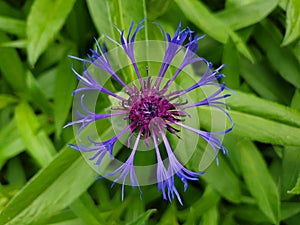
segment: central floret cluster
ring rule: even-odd
[[[167,97],[163,96],[161,92],[154,87],[151,87],[151,80],[149,77],[142,87],[139,91],[135,86],[131,93],[128,93],[130,97],[128,100],[123,100],[122,103],[124,110],[128,112],[128,117],[130,124],[131,132],[134,132],[140,130],[141,136],[145,139],[151,136],[151,132],[150,125],[151,121],[156,118],[161,118],[164,122],[165,128],[173,134],[180,131],[171,126],[172,123],[183,121],[182,117],[186,114],[180,109],[181,103],[171,103]],[[117,109],[120,110],[120,108]]]
[[[89,158],[95,165],[100,166],[106,154],[110,155],[112,159],[114,146],[121,136],[129,133],[128,140],[134,135],[136,136],[133,146],[128,142],[128,146],[131,150],[130,154],[124,163],[112,172],[101,177],[114,177],[114,183],[122,183],[122,200],[124,196],[124,185],[129,184],[133,187],[139,187],[139,180],[135,172],[134,160],[139,144],[143,140],[145,144],[153,143],[156,160],[156,180],[158,184],[158,190],[162,192],[163,198],[171,201],[176,196],[182,205],[180,196],[175,185],[174,177],[176,176],[184,183],[184,191],[188,186],[188,181],[196,181],[203,172],[195,172],[188,169],[181,163],[172,149],[167,136],[167,131],[178,136],[179,129],[185,129],[189,132],[196,134],[201,138],[205,140],[217,156],[219,148],[225,155],[227,151],[217,136],[231,131],[232,127],[218,132],[211,132],[191,127],[185,124],[184,117],[188,115],[185,110],[191,108],[206,106],[212,107],[224,113],[229,119],[233,125],[230,115],[226,110],[226,105],[222,100],[231,95],[222,93],[226,86],[217,82],[224,75],[219,72],[223,66],[214,69],[212,64],[203,58],[196,55],[198,48],[198,42],[201,38],[188,28],[182,29],[180,24],[172,38],[170,34],[164,32],[163,28],[159,25],[164,37],[165,50],[160,69],[153,80],[148,75],[148,69],[146,76],[141,76],[140,69],[136,61],[134,47],[136,35],[144,26],[142,20],[133,33],[133,22],[126,37],[123,30],[118,30],[120,34],[120,42],[109,38],[113,42],[119,46],[127,55],[135,72],[138,83],[128,86],[115,71],[111,65],[105,43],[102,48],[97,42],[97,50],[92,50],[89,59],[73,58],[84,62],[84,71],[82,75],[73,70],[83,86],[75,90],[74,94],[81,94],[81,108],[77,115],[79,119],[68,124],[66,126],[79,124],[78,137],[80,132],[90,124],[102,119],[115,117],[128,120],[128,124],[112,138],[102,142],[97,142],[88,137],[93,147],[80,144],[70,146],[81,152],[92,152],[93,156]],[[112,112],[105,114],[99,114],[88,110],[84,103],[85,91],[95,91],[107,94],[119,102],[118,106],[112,107]],[[205,69],[199,80],[187,88],[172,91],[176,79],[186,67],[200,61]],[[86,64],[90,64],[103,71],[122,86],[129,97],[124,97],[105,88],[89,73]],[[211,93],[199,101],[180,101],[190,92],[204,86],[208,87],[215,86]],[[183,53],[179,64],[175,72],[171,72],[173,77],[167,79],[165,75],[174,58],[179,52]],[[162,144],[167,157],[167,163],[163,159],[161,149]]]

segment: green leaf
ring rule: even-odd
[[[300,34],[300,2],[297,0],[289,0],[288,3],[287,7],[286,26],[286,32],[284,38],[282,42],[282,45],[285,46],[289,44],[298,38],[299,38]]]
[[[202,196],[189,208],[182,210],[178,212],[178,218],[181,220],[183,220],[189,216],[192,210],[193,211],[197,213],[196,214],[192,216],[196,218],[193,219],[196,219],[200,217],[204,214],[206,213],[206,211],[218,204],[220,202],[221,196],[216,192],[214,188],[213,189],[210,185],[206,185],[205,190]]]
[[[23,12],[15,7],[11,4],[5,1],[0,1],[0,15],[6,16],[9,17],[18,18],[18,19],[22,17],[23,16]]]
[[[37,83],[39,87],[39,89],[41,89],[43,93],[49,102],[50,99],[54,99],[55,80],[57,72],[57,67],[52,68],[54,69],[50,69],[40,74],[39,75],[36,80]],[[53,111],[55,106],[56,105],[54,105],[50,103],[52,109],[53,106],[53,110],[50,111]],[[47,113],[48,115],[48,112]]]
[[[24,151],[25,147],[23,143],[23,141],[20,136],[20,133],[16,126],[16,122],[13,118],[6,126],[1,128],[0,133],[0,169],[5,164],[7,160],[12,158]]]
[[[278,0],[266,0],[262,1],[260,0],[257,0],[253,1],[248,1],[244,4],[237,5],[232,7],[229,7],[222,11],[218,13],[217,12],[217,17],[229,26],[231,29],[236,30],[252,25],[259,22],[272,12],[277,5],[278,4]]]
[[[67,206],[84,192],[89,185],[94,181],[93,176],[94,172],[87,164],[78,152],[73,151],[69,147],[65,147],[55,158],[51,163],[37,174],[9,203],[2,211],[0,215],[0,224],[31,224],[38,221],[46,219]]]
[[[298,202],[282,202],[281,205],[281,220],[285,220],[291,217],[296,215],[296,214],[300,213],[300,203]]]
[[[132,22],[134,22],[136,26],[142,19],[147,18],[147,13],[146,9],[145,0],[119,1],[111,1],[107,0],[99,1],[87,0],[89,10],[93,20],[101,39],[105,39],[105,36],[108,36],[118,41],[120,40],[120,34],[115,27],[121,30],[126,30],[125,35],[128,35],[129,28]],[[132,81],[136,78],[136,76],[132,66],[128,68],[123,68],[122,70],[123,74],[126,74],[125,79],[128,79],[127,82]],[[135,40],[143,40],[148,39],[147,26],[147,19],[144,23],[145,27],[144,29],[140,31]],[[107,42],[108,48],[116,47],[116,45],[110,41]],[[115,59],[116,61],[119,59]]]
[[[134,21],[136,25],[141,19],[146,18],[146,9],[145,2],[140,0],[126,1],[113,1],[105,0],[101,1],[87,0],[88,7],[94,23],[99,35],[106,35],[115,39],[115,40],[119,40],[119,34],[114,27],[115,26],[122,30],[126,28],[127,32],[132,21]],[[145,34],[143,38],[144,38],[148,35]],[[147,32],[146,28],[144,32]]]
[[[280,38],[277,34],[279,29],[273,25],[270,21],[265,21],[260,24],[263,26],[258,26],[255,30],[255,39],[266,54],[271,64],[279,73],[285,80],[289,82],[296,87],[300,89],[300,70],[299,63],[296,58],[293,54],[289,49],[280,47]]]
[[[227,42],[224,46],[222,61],[225,66],[222,71],[222,73],[224,73],[226,77],[226,85],[230,88],[237,89],[240,85],[240,78],[239,74],[240,70],[239,60],[240,62],[239,55],[239,54],[234,43],[230,37]]]
[[[7,170],[5,175],[6,179],[10,185],[13,184],[20,185],[24,185],[26,182],[26,178],[25,171],[22,165],[20,158],[14,158],[10,160],[9,160],[7,164]]]
[[[300,90],[296,90],[294,94],[293,98],[291,102],[291,107],[295,108],[296,109],[300,110]]]
[[[41,167],[45,166],[52,158],[56,151],[53,145],[48,136],[41,126],[37,118],[32,109],[26,102],[22,102],[16,107],[15,112],[15,116],[17,127],[21,135],[21,137],[28,152]]]
[[[203,223],[201,224],[210,225],[218,225],[219,223],[219,219],[220,221],[219,217],[220,217],[219,215],[218,208],[219,207],[215,206],[213,207],[208,210],[203,214],[201,222]]]
[[[156,209],[150,209],[145,212],[139,215],[138,218],[133,221],[126,223],[126,225],[139,225],[148,224],[146,223],[151,215],[155,212],[156,212]]]
[[[163,15],[168,11],[170,7],[173,2],[173,0],[148,0],[147,2],[146,0],[147,8],[147,16],[150,21],[152,21],[159,17]]]
[[[296,109],[289,107],[270,101],[258,97],[252,94],[243,93],[243,92],[236,91],[235,93],[231,93],[230,97],[226,99],[226,103],[231,109],[249,114],[255,115],[276,121],[281,122],[287,125],[291,125],[300,128],[300,111]]]
[[[105,224],[105,221],[99,216],[100,212],[96,206],[95,205],[92,198],[91,197],[86,191],[85,193],[73,202],[70,207],[75,214],[86,224],[92,225],[96,225]]]
[[[238,178],[234,173],[228,164],[226,160],[223,159],[223,157],[219,157],[220,163],[217,167],[216,163],[212,163],[208,169],[207,169],[205,174],[200,177],[204,180],[223,197],[228,200],[235,203],[239,203],[241,200],[241,188],[240,183]],[[199,169],[195,169],[196,172]]]
[[[19,100],[17,98],[11,95],[5,94],[0,94],[0,109],[2,109],[13,103],[15,103]]]
[[[49,219],[47,219],[47,223],[46,221],[43,225],[49,224],[54,225],[68,224],[72,225],[73,224],[70,224],[71,219],[72,221],[76,220],[80,222],[80,224],[83,224],[82,220],[75,215],[71,210],[67,208],[68,209],[61,210],[61,211],[57,213]],[[79,223],[74,223],[77,224]]]
[[[226,43],[229,37],[231,37],[240,52],[251,61],[255,61],[250,51],[246,45],[240,37],[228,26],[221,20],[219,19],[206,8],[204,4],[199,1],[193,0],[189,0],[183,1],[179,0],[175,0],[175,1],[187,18],[206,33],[216,40],[224,44]]]
[[[46,114],[48,115],[52,115],[53,113],[53,108],[49,101],[48,100],[43,90],[38,83],[35,78],[29,70],[27,72],[26,82],[28,89],[27,91],[29,100]]]
[[[15,91],[19,94],[22,95],[25,91],[26,87],[24,67],[20,58],[16,50],[11,48],[2,48],[1,46],[0,51],[0,69],[2,73],[2,74],[13,89]],[[5,35],[1,33],[0,34],[0,43],[10,41],[10,39]]]
[[[130,210],[126,210],[126,214],[124,216],[124,220],[127,221],[129,222],[127,223],[136,223],[141,214],[145,214],[146,212],[144,198],[143,201],[139,201],[141,200],[137,198],[134,198],[135,193],[134,192],[130,192],[132,193],[130,197],[128,197],[128,202],[130,202]],[[144,219],[147,220],[146,216]],[[145,222],[144,220],[143,224]]]
[[[0,43],[0,47],[4,47],[17,48],[26,48],[27,44],[27,40],[25,39],[18,39],[20,40],[12,41],[8,41]]]
[[[60,30],[64,23],[76,0],[35,0],[31,8],[27,21],[27,27],[28,47],[27,45],[28,58],[30,65],[34,65],[39,57],[47,47],[49,43],[53,40],[58,31]]]
[[[83,158],[79,152],[73,150],[66,146],[56,155],[54,159],[35,176],[27,184],[8,204],[0,213],[0,224],[20,224],[24,225],[31,224],[42,224],[49,218],[68,206],[87,190],[90,185],[95,181],[95,173]],[[115,150],[118,151],[121,146],[117,145]],[[112,129],[108,129],[107,132],[113,131]]]
[[[69,113],[73,98],[72,93],[76,86],[76,77],[73,73],[71,69],[71,64],[70,59],[68,59],[65,55],[58,66],[58,68],[55,79],[54,102],[54,109],[55,129],[55,133],[57,138],[59,137],[62,131],[63,124],[64,125],[65,125],[67,117]],[[68,52],[73,55],[73,50],[72,52]]]
[[[293,147],[287,146],[284,148],[282,161],[281,180],[281,189],[282,199],[286,199],[293,196],[290,195],[293,193],[288,193],[288,191],[292,189],[294,186],[299,176],[300,172],[300,163],[299,165],[300,159],[300,147]]]
[[[26,25],[25,21],[16,19],[15,18],[11,18],[2,16],[0,16],[0,30],[4,31],[4,32],[13,34],[18,35],[22,37],[26,36],[25,35],[25,25]]]
[[[262,211],[258,209],[257,205],[252,205],[246,204],[248,205],[238,205],[235,210],[235,217],[242,220],[242,221],[246,221],[250,224],[263,224],[265,223],[270,224],[270,220]],[[271,223],[274,224],[276,223]]]
[[[262,97],[270,100],[275,101],[286,104],[289,104],[292,94],[293,94],[292,85],[289,85],[284,79],[279,76],[274,76],[275,71],[268,66],[268,62],[264,59],[258,62],[252,63],[245,59],[241,59],[241,76],[244,78],[248,85],[250,85],[252,89]],[[287,91],[284,92],[280,91],[283,89]],[[272,82],[269,81],[272,80]]]
[[[168,208],[163,215],[161,219],[157,225],[179,225],[179,221],[178,223],[176,216],[177,218],[177,211],[175,207],[175,204],[171,204]]]
[[[279,224],[280,216],[280,203],[278,191],[276,185],[269,172],[265,162],[262,156],[258,150],[252,142],[243,140],[238,143],[239,147],[242,173],[249,191],[255,199],[261,211],[269,218],[270,222],[275,224]]]
[[[258,141],[272,144],[281,145],[300,146],[300,139],[298,138],[300,134],[300,128],[298,128],[264,118],[233,110],[230,110],[230,114],[234,122],[234,127],[230,134],[240,137],[244,137],[251,140]],[[214,110],[207,107],[201,107],[200,112],[202,116],[199,116],[200,124],[202,124],[203,128],[210,129],[212,120],[215,125],[215,129],[219,130],[224,130],[224,123],[226,123],[223,113]],[[213,111],[214,118],[210,119]]]
[[[300,193],[300,173],[297,180],[297,182],[294,188],[287,193],[291,194],[295,194],[299,195]]]

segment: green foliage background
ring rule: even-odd
[[[0,224],[24,225],[29,224],[75,225],[84,224],[186,224],[222,225],[247,224],[275,224],[298,225],[300,220],[300,204],[299,200],[300,186],[300,60],[300,0],[225,0],[198,1],[194,0],[51,0],[0,0],[0,166],[1,170],[0,201]],[[110,189],[111,182],[105,180],[95,181],[95,172],[88,166],[79,153],[70,149],[66,144],[74,140],[72,129],[61,129],[71,118],[72,90],[78,85],[70,65],[83,69],[67,55],[85,56],[94,41],[93,36],[103,41],[106,35],[117,38],[113,25],[128,30],[132,20],[137,22],[147,17],[145,32],[139,38],[161,39],[161,31],[150,29],[151,22],[157,21],[172,35],[180,21],[200,34],[208,34],[201,40],[198,54],[205,57],[216,65],[225,64],[226,84],[237,92],[227,101],[235,124],[234,130],[226,136],[224,143],[229,151],[229,157],[220,157],[220,167],[213,163],[199,181],[190,185],[188,191],[183,194],[184,207],[174,201],[170,203],[163,200],[155,185],[143,187],[143,200],[136,189],[126,188],[126,199],[121,203],[119,184]],[[191,163],[191,169],[197,170],[195,163]]]

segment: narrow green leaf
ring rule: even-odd
[[[0,47],[16,48],[26,48],[27,44],[27,40],[25,39],[19,39],[21,40],[10,41],[2,42],[0,43]]]
[[[220,216],[219,215],[218,208],[219,207],[215,206],[213,207],[208,210],[203,214],[201,222],[203,223],[201,224],[210,225],[218,225],[219,223],[219,218]]]
[[[299,174],[296,184],[294,188],[287,193],[293,194],[295,194],[299,195],[300,193],[300,174]]]
[[[38,58],[43,52],[47,48],[48,44],[52,41],[57,33],[63,25],[65,21],[75,2],[75,0],[41,0],[35,0],[31,8],[27,21],[27,30],[28,44],[27,48],[29,64],[33,66],[36,62]]]
[[[87,190],[87,189],[95,180],[95,173],[83,158],[80,153],[73,150],[66,146],[55,156],[55,158],[34,177],[24,187],[8,204],[0,213],[0,224],[10,225],[17,224],[43,224],[49,218],[68,206]],[[115,149],[117,151],[120,149],[121,145],[117,145]],[[112,128],[106,131],[111,132]]]
[[[273,25],[270,21],[264,21],[261,25],[263,26],[258,26],[255,30],[255,39],[266,54],[273,67],[275,68],[284,79],[294,85],[295,87],[300,88],[300,70],[299,63],[296,58],[293,54],[289,49],[280,47],[280,39],[275,35],[278,31],[276,30],[279,29]]]
[[[119,0],[115,1],[111,1],[107,0],[99,1],[88,0],[87,3],[94,23],[101,38],[101,39],[105,39],[105,36],[108,36],[118,41],[120,40],[120,35],[115,26],[122,30],[126,30],[125,35],[128,34],[131,23],[134,22],[136,26],[142,19],[147,18],[147,13],[146,9],[145,0],[141,1],[142,0],[123,1]],[[136,78],[136,76],[132,66],[122,69],[122,73],[127,75],[123,79],[128,79],[127,82],[132,81]],[[136,40],[144,40],[148,38],[147,27],[147,19],[144,23],[145,27],[139,33],[136,37]],[[107,42],[108,48],[116,47],[116,45],[110,41]],[[118,59],[114,59],[118,62]]]
[[[179,225],[179,223],[177,219],[177,211],[175,207],[175,204],[171,204],[167,210],[166,210],[161,219],[157,225]]]
[[[10,185],[13,184],[20,185],[24,185],[26,182],[25,168],[23,168],[20,158],[14,158],[9,161],[8,162],[7,166],[7,170],[5,174],[6,179]]]
[[[74,48],[74,43],[71,43],[67,41],[61,41],[58,43],[54,42],[54,43],[49,44],[48,48],[45,51],[41,56],[38,63],[35,67],[34,73],[37,74],[47,73],[47,71],[52,70],[50,69],[55,70],[57,69],[56,65],[60,63],[63,57],[65,57],[67,51],[69,51]]]
[[[241,200],[241,190],[240,183],[238,178],[234,173],[228,164],[227,161],[223,160],[223,157],[219,157],[220,163],[219,167],[215,164],[217,163],[212,163],[208,169],[207,169],[205,174],[200,177],[204,180],[223,197],[228,200],[235,203],[239,203]]]
[[[259,22],[263,19],[274,10],[278,3],[278,0],[267,0],[263,1],[259,0],[254,0],[256,1],[248,1],[244,4],[237,5],[232,7],[228,7],[224,10],[218,13],[217,12],[217,17],[229,26],[231,29],[236,30],[252,25]]]
[[[25,28],[26,24],[25,21],[16,19],[15,18],[11,18],[2,16],[0,16],[0,30],[4,31],[4,32],[13,34],[18,35],[22,37],[23,37],[26,35],[25,32]]]
[[[13,89],[19,94],[24,93],[26,88],[25,75],[25,74],[22,62],[16,50],[11,48],[2,48],[1,46],[0,51],[0,69],[3,75]],[[5,35],[0,32],[0,43],[10,41],[10,39]]]
[[[291,217],[296,215],[296,214],[300,213],[300,203],[298,202],[282,202],[281,205],[281,220],[285,220]]]
[[[234,110],[230,110],[230,114],[234,122],[234,127],[230,134],[240,137],[244,137],[251,140],[258,141],[272,144],[281,145],[300,146],[300,139],[298,138],[300,135],[300,128],[298,128],[284,124],[284,123],[277,122],[261,117],[252,115]],[[203,127],[209,129],[211,126],[211,120],[206,118],[211,118],[212,110],[206,107],[201,107],[200,111],[201,115],[199,118]],[[215,129],[222,130],[224,129],[224,116],[220,111],[220,113],[213,111],[216,116],[212,119],[215,125]]]
[[[250,224],[263,224],[265,223],[270,224],[270,219],[256,206],[258,205],[252,205],[246,204],[248,205],[238,205],[235,210],[235,217],[242,220],[242,221],[246,221]],[[274,224],[273,222],[272,224]]]
[[[253,143],[249,141],[242,140],[239,143],[240,156],[242,172],[244,179],[249,191],[255,199],[261,211],[269,218],[270,222],[275,224],[279,224],[280,216],[280,203],[278,191],[276,185],[269,172],[265,162],[263,158]]]
[[[0,109],[2,109],[13,103],[15,103],[19,100],[17,98],[11,95],[5,94],[0,94]]]
[[[125,215],[124,216],[124,220],[127,221],[129,222],[127,223],[136,223],[137,220],[139,220],[140,215],[145,213],[147,211],[145,208],[145,203],[144,201],[140,201],[140,199],[136,198],[134,198],[134,192],[130,192],[133,194],[128,198],[131,198],[127,200],[130,202],[130,210],[127,210]]]
[[[71,64],[70,59],[68,59],[66,55],[61,61],[61,62],[58,66],[58,68],[55,79],[54,102],[54,109],[55,129],[55,133],[57,138],[59,137],[62,131],[62,128],[65,123],[70,110],[70,108],[72,104],[72,92],[76,87],[76,77],[73,73],[71,69]],[[68,53],[75,55],[77,55],[70,52]]]
[[[98,225],[102,224],[105,225],[105,221],[99,216],[100,212],[87,192],[85,192],[85,193],[73,202],[70,207],[75,214],[86,224],[93,225]]]
[[[284,123],[287,125],[291,125],[296,127],[300,127],[300,111],[296,109],[289,107],[270,101],[258,97],[252,94],[243,93],[243,92],[236,91],[235,93],[231,93],[231,96],[226,100],[226,104],[228,104],[231,109],[241,112],[245,112],[245,113],[259,116]]]
[[[37,174],[9,203],[0,213],[0,224],[31,224],[35,222],[42,221],[53,215],[70,204],[73,201],[77,198],[91,185],[94,180],[93,176],[94,172],[87,164],[78,152],[73,151],[69,147],[65,147],[55,158],[51,163]]]
[[[73,219],[66,219],[62,221],[55,223],[50,223],[52,224],[47,223],[41,224],[32,224],[35,225],[87,225],[85,224],[84,224],[80,218],[77,218]]]
[[[225,4],[225,8],[236,7],[238,7],[250,4],[254,2],[257,2],[257,0],[249,0],[245,1],[235,0],[227,0]]]
[[[249,60],[243,59],[241,61],[241,75],[245,80],[251,87],[252,89],[262,97],[270,100],[286,104],[289,104],[292,94],[293,94],[292,85],[289,85],[284,79],[279,76],[274,75],[276,72],[269,67],[268,63],[265,59],[259,62],[255,62],[253,65]],[[284,88],[284,92],[280,91]],[[272,82],[269,81],[272,80]]]
[[[288,199],[286,198],[292,197],[290,192],[289,194],[288,191],[292,189],[294,186],[299,176],[300,172],[300,163],[299,165],[300,159],[300,147],[293,147],[287,146],[284,148],[282,161],[281,180],[281,194],[283,199]]]
[[[40,109],[46,114],[48,115],[52,115],[53,111],[53,107],[52,106],[48,100],[44,92],[35,78],[29,70],[28,69],[27,74],[26,81],[28,89],[28,98],[32,104],[37,106]]]
[[[55,80],[56,78],[57,71],[57,67],[53,67],[55,68],[48,70],[43,73],[39,74],[36,81],[38,82],[38,85],[45,95],[48,100],[53,99],[54,99]],[[51,106],[55,107],[55,105],[51,104]]]
[[[5,126],[0,129],[0,169],[6,162],[6,161],[14,157],[19,154],[25,150],[25,146],[22,138],[16,124],[15,118],[12,118],[10,122]],[[48,134],[53,132],[53,128],[50,127],[45,125],[46,121],[48,121],[48,118],[44,117],[39,117],[40,124],[43,124],[43,129],[42,129],[37,132],[44,132],[45,129],[48,133]]]
[[[204,4],[199,1],[193,0],[188,0],[184,1],[178,0],[174,0],[180,8],[188,19],[201,29],[206,33],[216,40],[224,44],[226,43],[229,37],[231,37],[240,52],[251,61],[255,61],[250,51],[246,45],[240,37],[228,26],[221,20],[219,19],[206,8]]]
[[[227,42],[224,46],[222,61],[225,66],[223,70],[222,69],[222,73],[224,73],[226,77],[226,85],[230,88],[235,89],[239,88],[240,82],[240,77],[239,75],[240,71],[239,58],[239,54],[234,43],[230,37]]]
[[[20,133],[17,128],[16,125],[15,119],[12,119],[6,126],[1,128],[0,133],[0,169],[5,164],[7,160],[12,158],[21,153],[25,148],[23,141],[20,136]]]
[[[45,225],[52,224],[50,225],[59,224],[69,224],[69,221],[73,220],[77,219],[76,220],[80,221],[80,224],[83,224],[82,220],[75,215],[71,210],[67,208],[60,211],[53,216],[49,219],[48,218],[46,223],[45,221]],[[37,223],[36,225],[38,225]],[[44,225],[43,223],[42,225]]]
[[[15,112],[15,116],[17,127],[21,135],[21,137],[26,147],[28,152],[41,167],[45,166],[52,158],[56,151],[53,145],[45,131],[43,131],[39,122],[31,107],[27,103],[23,102],[16,107]]]
[[[295,108],[296,109],[300,110],[300,90],[296,90],[294,94],[293,98],[291,102],[291,107]]]
[[[156,212],[156,209],[150,209],[145,212],[139,215],[138,218],[133,221],[126,223],[126,225],[139,225],[148,224],[146,223],[151,215],[155,212]]]
[[[149,20],[152,21],[166,13],[170,7],[173,2],[173,0],[151,0],[146,2],[147,4],[147,15]]]
[[[203,194],[190,208],[185,209],[178,212],[178,218],[181,220],[183,220],[188,217],[191,212],[191,211],[195,211],[196,213],[197,214],[193,215],[195,218],[196,219],[202,216],[208,210],[218,204],[221,198],[221,196],[216,192],[214,188],[213,188],[209,185],[207,185]]]
[[[4,1],[0,1],[0,15],[1,15],[13,18],[18,18],[18,19],[22,17],[23,16],[23,12],[14,7],[8,2]]]
[[[285,46],[289,44],[295,40],[300,37],[300,1],[296,0],[289,0],[288,3],[287,7],[286,26],[286,32],[284,38],[282,42],[282,45]]]
[[[113,1],[105,0],[101,1],[87,0],[88,7],[95,25],[99,34],[106,35],[115,39],[115,40],[119,40],[119,34],[114,27],[115,26],[121,29],[125,29],[128,31],[130,25],[133,20],[137,24],[141,20],[146,17],[146,13],[145,8],[144,1],[137,0],[129,1]]]
[[[109,2],[105,0],[106,1],[99,1],[87,0],[87,5],[94,24],[97,30],[99,35],[102,35],[103,39],[105,34],[106,35],[110,37],[115,38],[115,35],[113,26],[112,18],[110,10]]]

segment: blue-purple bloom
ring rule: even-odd
[[[130,154],[126,161],[117,169],[102,177],[117,176],[113,183],[122,182],[122,200],[124,196],[124,187],[126,179],[129,178],[132,187],[140,187],[134,168],[134,160],[139,141],[144,141],[147,146],[150,142],[154,145],[157,163],[156,172],[156,178],[158,185],[158,190],[162,192],[163,199],[171,201],[176,197],[182,205],[182,201],[174,183],[175,175],[183,182],[185,191],[188,186],[188,181],[197,181],[204,172],[194,172],[186,168],[178,159],[172,149],[167,137],[167,132],[179,137],[180,132],[179,127],[195,133],[205,140],[217,155],[220,148],[225,155],[227,151],[218,138],[218,134],[225,134],[231,130],[232,126],[228,129],[220,132],[210,132],[196,129],[184,124],[184,118],[188,115],[185,110],[189,108],[205,106],[210,106],[222,111],[233,123],[222,99],[227,98],[229,94],[222,94],[227,85],[218,83],[219,79],[224,76],[220,71],[223,65],[213,70],[213,65],[205,59],[196,55],[198,48],[198,41],[202,38],[188,28],[182,29],[180,23],[173,37],[164,31],[162,27],[158,25],[163,34],[166,45],[165,53],[160,70],[154,81],[148,75],[142,76],[135,58],[134,47],[136,35],[144,26],[142,20],[134,30],[133,22],[126,37],[124,31],[118,30],[120,35],[120,42],[108,38],[123,49],[130,60],[139,82],[140,86],[126,84],[113,69],[107,55],[107,48],[104,42],[102,49],[97,42],[96,50],[92,50],[87,59],[71,57],[84,62],[84,71],[82,75],[73,70],[83,87],[75,90],[74,94],[81,94],[81,106],[84,114],[78,113],[79,120],[68,123],[66,126],[79,124],[78,137],[84,128],[95,121],[118,116],[128,121],[128,125],[113,137],[103,142],[98,142],[88,139],[94,146],[90,147],[71,145],[72,148],[81,152],[91,152],[95,154],[89,159],[99,166],[107,152],[114,161],[113,148],[118,139],[128,131],[131,135],[135,134],[136,138]],[[120,103],[118,107],[112,107],[112,112],[107,114],[99,114],[89,111],[84,104],[85,91],[96,91],[107,94],[116,99]],[[203,62],[208,68],[196,83],[184,90],[171,91],[172,84],[181,73],[184,68],[196,62]],[[93,65],[107,73],[125,89],[128,96],[124,97],[105,88],[96,81],[87,69],[87,65]],[[181,102],[181,97],[197,88],[210,85],[217,87],[216,91],[206,98],[198,102]],[[173,59],[180,52],[184,52],[183,60],[171,78],[162,87],[162,82]],[[168,159],[168,164],[164,163],[159,144],[162,140]]]

